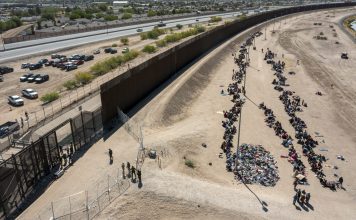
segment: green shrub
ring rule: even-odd
[[[122,38],[120,40],[123,45],[128,45],[129,41],[130,40],[126,37]]]
[[[59,98],[59,93],[57,92],[52,92],[48,93],[44,95],[41,97],[41,101],[47,103],[51,102]]]
[[[152,39],[158,39],[159,36],[165,33],[165,31],[163,29],[155,28],[154,29],[150,31],[145,33],[141,33],[141,40]]]
[[[122,19],[124,20],[132,18],[132,14],[130,13],[124,13],[121,18]]]
[[[119,46],[115,43],[111,45],[111,47],[115,47]]]
[[[196,29],[198,33],[201,33],[206,31],[206,28],[204,26],[198,25],[194,27],[196,28],[194,29]]]
[[[141,40],[145,40],[149,38],[148,37],[147,33],[142,33],[140,34]]]
[[[94,78],[94,77],[91,73],[83,72],[79,72],[81,73],[77,73],[75,76],[76,80],[79,84],[84,85],[90,83]]]
[[[146,53],[151,53],[149,54],[154,53],[155,53],[157,49],[156,48],[155,46],[151,45],[146,45],[143,49],[142,51]]]
[[[209,21],[209,22],[214,23],[222,21],[222,18],[218,16],[212,16],[210,20]]]
[[[238,19],[241,21],[247,19],[247,16],[245,15],[241,15],[237,17],[239,18]]]
[[[108,14],[104,16],[105,21],[111,21],[118,20],[118,16],[114,15],[113,15]]]
[[[176,25],[176,26],[179,30],[183,28],[183,25],[179,24]]]
[[[195,165],[193,161],[191,160],[187,160],[189,159],[185,160],[185,165],[189,167],[189,168],[193,168],[194,170],[195,166]]]
[[[77,87],[77,82],[74,80],[70,80],[66,81],[63,85],[67,90],[71,90]]]
[[[157,15],[157,12],[152,10],[149,10],[147,13],[148,18],[149,17],[152,17]]]
[[[164,47],[168,44],[167,43],[163,38],[163,40],[159,40],[155,42],[157,47]]]

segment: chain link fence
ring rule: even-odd
[[[113,171],[108,175],[102,176],[96,183],[91,185],[90,189],[73,194],[59,199],[52,202],[42,209],[43,211],[38,215],[38,219],[45,220],[54,219],[52,220],[88,219],[92,219],[113,202],[117,198],[129,189],[130,185],[130,179],[122,179],[119,172],[119,168],[117,171]]]

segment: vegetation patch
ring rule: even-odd
[[[150,53],[151,54],[156,52],[157,50],[158,49],[154,46],[152,45],[146,45],[143,49],[142,51],[146,53]]]
[[[120,42],[124,45],[128,45],[129,41],[130,40],[126,37],[122,38],[121,37]]]
[[[123,64],[136,58],[139,54],[139,52],[138,52],[134,50],[128,52],[123,55],[116,56],[97,63],[91,67],[89,72],[95,76],[98,76],[103,75],[118,67]]]
[[[210,23],[214,23],[222,21],[222,17],[216,16],[212,16],[209,21]]]
[[[158,39],[159,36],[165,34],[165,30],[157,28],[154,28],[154,29],[150,31],[145,33],[141,33],[140,38],[141,36],[141,40],[152,39]]]
[[[190,168],[194,169],[196,167],[194,162],[192,160],[186,159],[185,161],[185,165]]]
[[[57,92],[51,92],[49,93],[48,93],[44,95],[41,97],[41,101],[45,103],[49,103],[58,99],[59,97],[59,93]]]
[[[157,47],[165,47],[167,44],[168,43],[164,40],[159,40],[155,42]]]
[[[75,75],[76,82],[81,85],[84,85],[90,83],[94,78],[93,74],[85,72],[80,72]]]
[[[66,81],[63,85],[67,90],[71,90],[77,88],[78,86],[77,81],[73,80],[70,80]]]

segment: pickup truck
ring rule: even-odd
[[[0,126],[0,138],[3,138],[7,136],[20,129],[20,126],[18,122],[14,121],[9,121],[1,125]]]

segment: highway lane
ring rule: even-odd
[[[152,30],[157,23],[156,22],[139,25],[134,25],[130,26],[90,32],[62,36],[42,39],[22,42],[11,44],[4,45],[6,48],[11,50],[1,51],[0,54],[0,63],[2,63],[16,59],[32,56],[38,54],[57,51],[96,42],[103,41],[126,36],[137,34],[137,28],[142,28],[144,32],[147,31]],[[205,22],[209,20],[211,16],[195,16],[197,17],[170,20],[165,22],[166,26],[165,28],[175,27],[178,24],[186,25],[198,23],[201,22]],[[225,18],[236,16],[240,14],[238,11],[233,13],[227,13],[215,15]],[[197,22],[196,19],[200,20]]]

